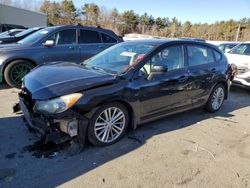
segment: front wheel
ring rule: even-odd
[[[213,113],[219,110],[221,107],[224,101],[225,97],[225,87],[221,84],[217,84],[219,85],[216,85],[211,94],[205,107],[206,110]]]
[[[34,68],[34,65],[30,62],[23,60],[16,60],[7,65],[7,66],[4,72],[4,77],[8,85],[15,88],[21,88],[22,78]]]
[[[114,103],[106,104],[98,109],[91,119],[90,122],[88,130],[88,138],[90,142],[94,145],[99,146],[103,146],[110,145],[117,142],[121,139],[125,132],[128,126],[129,118],[127,110],[122,104],[118,103]]]

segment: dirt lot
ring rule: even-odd
[[[250,93],[243,90],[235,89],[231,91],[230,98],[224,104],[221,110],[215,114],[209,114],[200,109],[193,110],[150,123],[142,126],[134,132],[130,131],[119,143],[108,147],[101,148],[89,146],[80,154],[69,158],[62,151],[50,159],[45,157],[37,158],[23,148],[33,143],[37,140],[36,136],[30,133],[23,124],[21,116],[12,113],[12,104],[17,101],[17,90],[1,85],[0,90],[0,187],[62,187],[184,187],[250,187]]]

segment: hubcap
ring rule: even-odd
[[[15,84],[20,85],[21,85],[22,79],[26,74],[30,72],[32,68],[28,65],[24,64],[19,64],[17,65],[12,68],[10,73],[11,79]]]
[[[223,102],[224,98],[224,92],[223,88],[220,87],[216,89],[213,94],[212,101],[212,106],[214,110],[215,110],[219,109]]]
[[[94,127],[94,129],[95,135],[98,140],[102,142],[107,143],[111,142],[117,139],[122,133],[124,129],[126,121],[125,115],[123,111],[118,108],[114,107],[111,107],[106,109],[97,117]]]

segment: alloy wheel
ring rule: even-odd
[[[214,91],[212,98],[212,108],[215,110],[219,109],[221,106],[224,100],[224,94],[225,96],[223,88],[219,87]]]
[[[13,82],[17,85],[21,85],[22,81],[22,79],[25,75],[31,71],[32,67],[28,66],[30,65],[22,64],[17,64],[19,65],[15,65],[11,70],[10,75]]]
[[[104,143],[109,143],[114,141],[115,140],[122,134],[126,124],[126,118],[124,112],[120,109],[116,107],[110,107],[101,112],[97,119],[96,119],[94,127],[94,131],[96,138],[100,141]]]

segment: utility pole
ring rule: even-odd
[[[235,41],[238,41],[240,31],[241,27],[241,22],[238,27]]]

